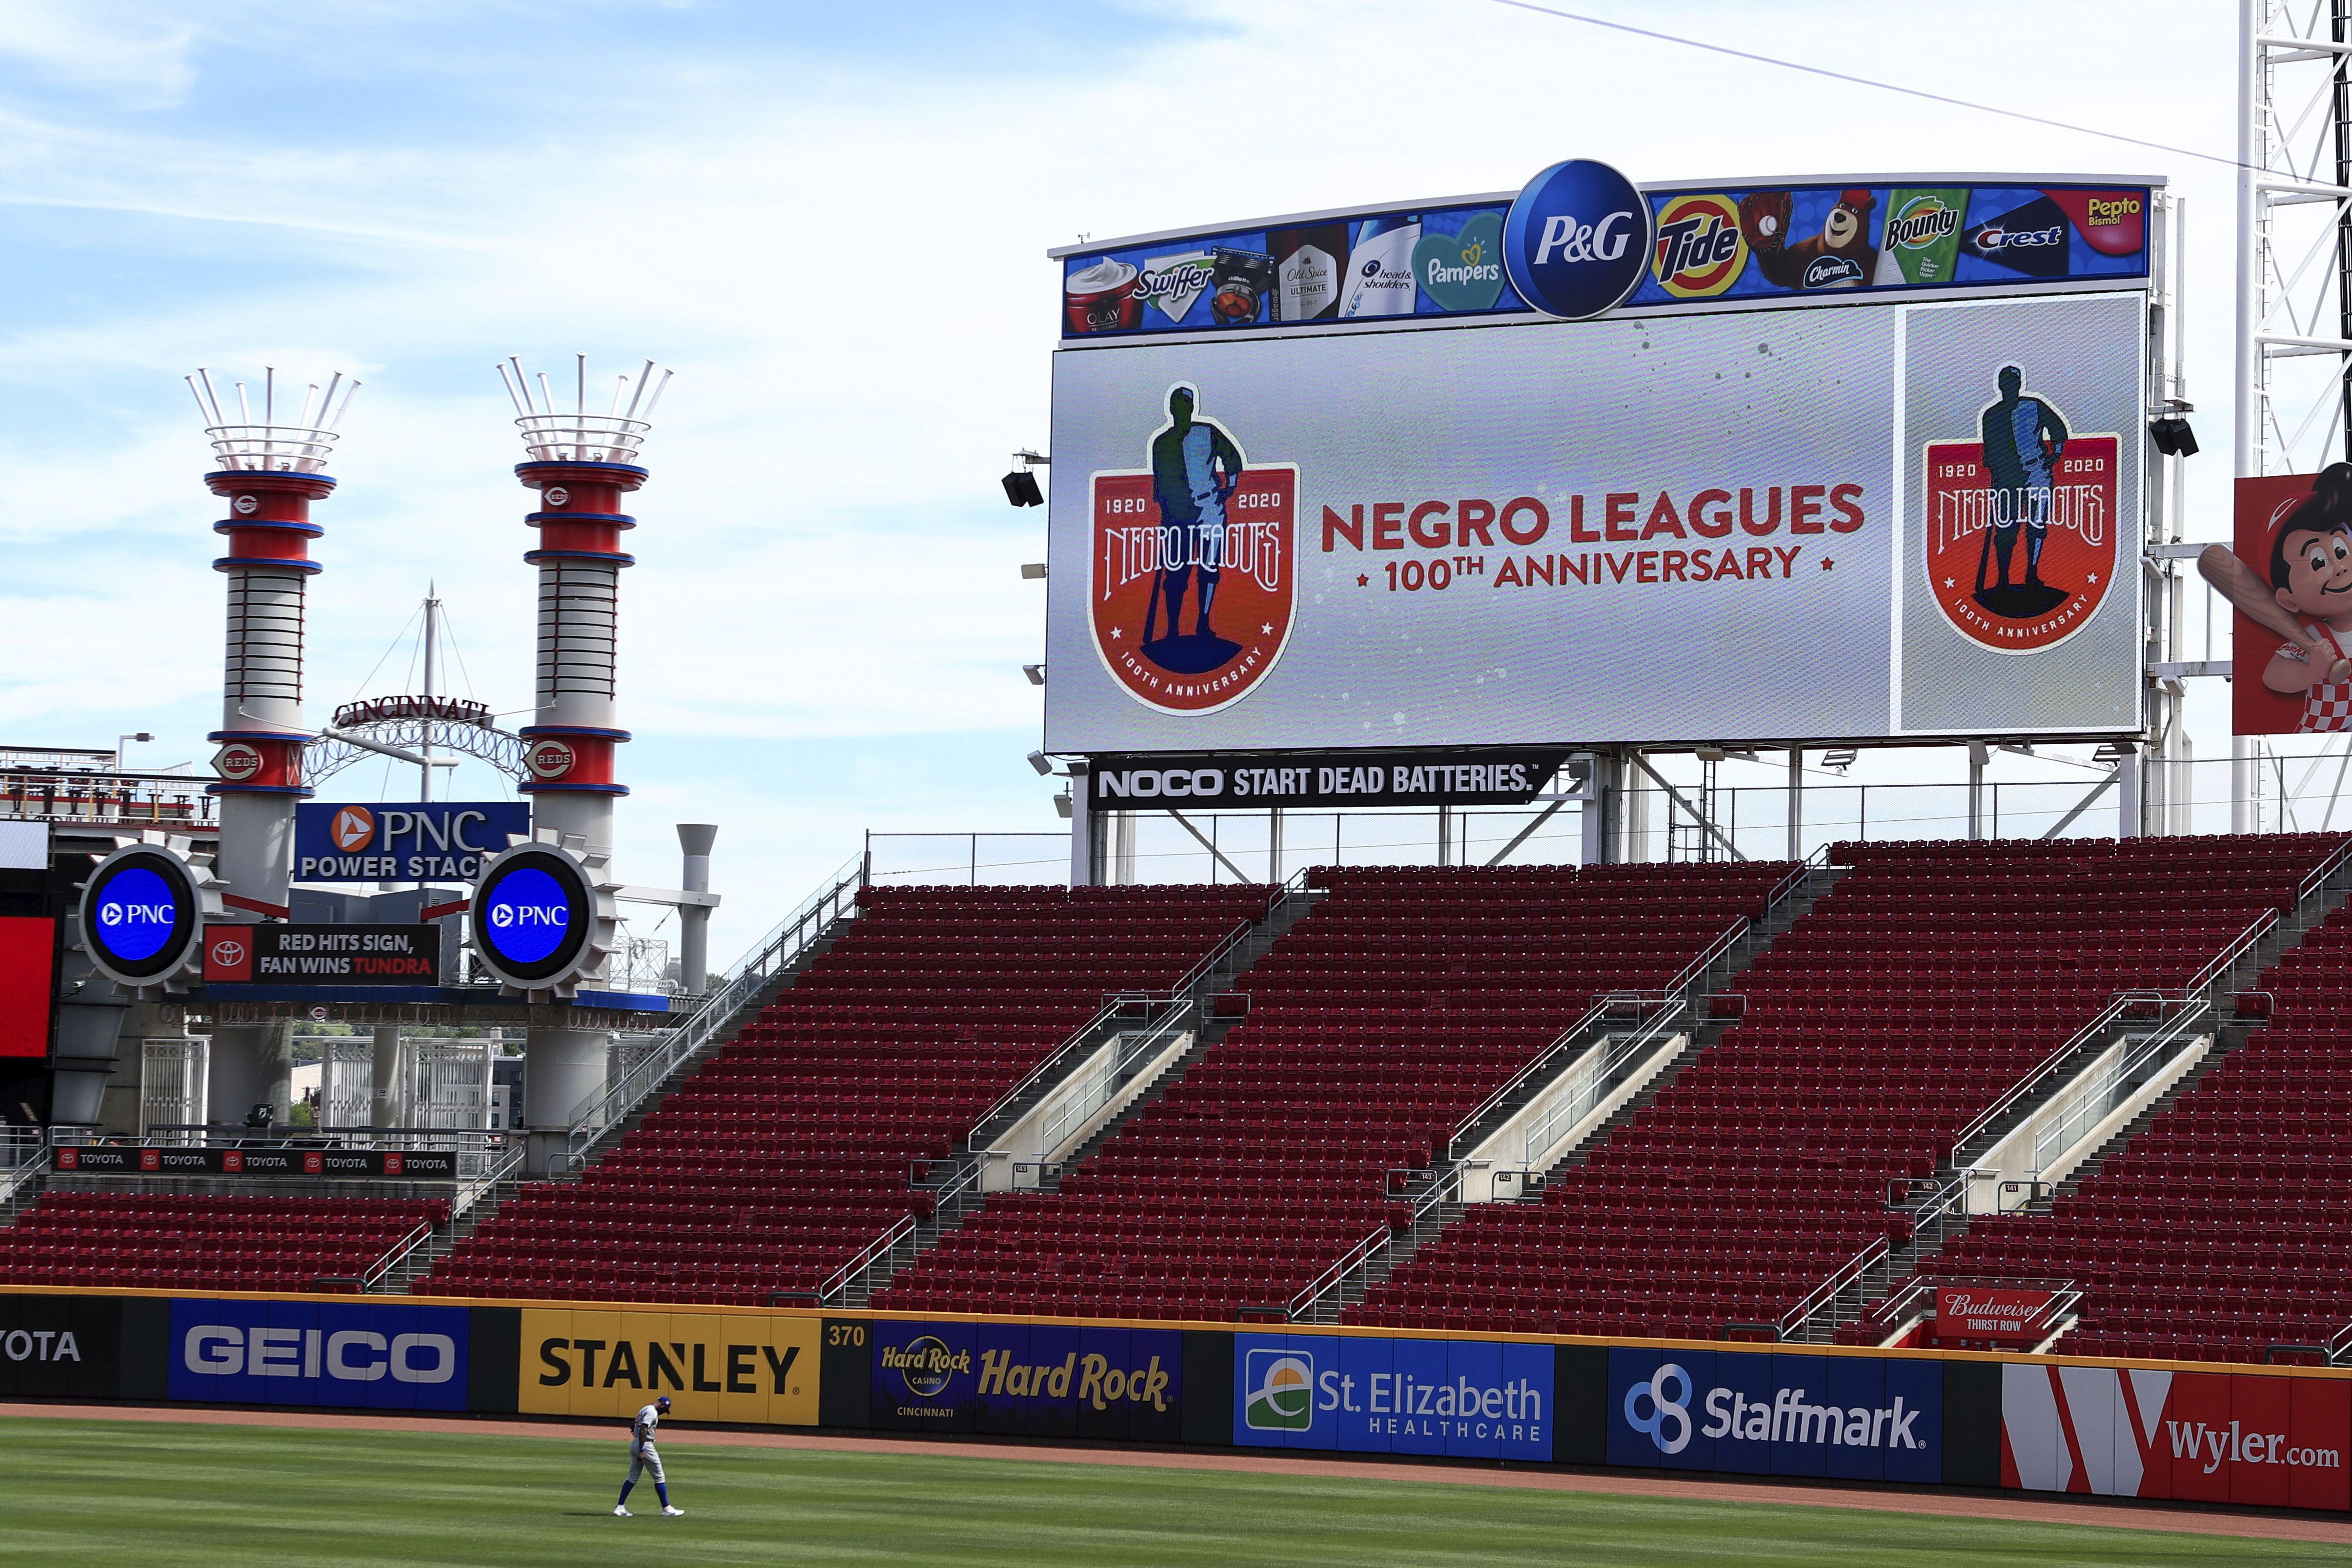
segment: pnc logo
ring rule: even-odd
[[[535,776],[544,779],[553,779],[562,777],[571,772],[576,760],[576,753],[571,745],[560,740],[550,738],[535,742],[526,754],[527,764]]]
[[[565,906],[499,903],[490,907],[489,917],[491,924],[500,929],[538,926],[562,927],[569,923],[569,909]]]
[[[100,923],[110,927],[131,923],[169,923],[174,916],[170,905],[110,901],[101,904],[100,911]]]
[[[373,839],[376,825],[374,814],[365,806],[347,805],[338,809],[331,819],[330,828],[331,837],[338,848],[345,852],[352,852],[366,847]]]

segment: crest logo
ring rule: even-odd
[[[1929,442],[1925,448],[1924,563],[1931,596],[1956,629],[1979,645],[2003,653],[2029,653],[2057,646],[2085,626],[2102,605],[2118,571],[2121,439],[2114,434],[2074,434],[2056,406],[2025,390],[2022,367],[2008,364],[1995,376],[2000,395],[1982,409],[1977,440]]]
[[[1091,475],[1089,617],[1097,653],[1114,678],[1136,700],[1162,712],[1194,715],[1220,710],[1244,697],[1277,662],[1294,623],[1296,465],[1248,465],[1237,442],[1223,426],[1199,415],[1200,394],[1191,385],[1177,385],[1168,395],[1169,421],[1144,441],[1147,468]]]
[[[1740,227],[1738,205],[1726,195],[1707,194],[1678,195],[1668,199],[1658,212],[1652,276],[1668,294],[1679,300],[1718,296],[1738,280],[1746,265],[1749,249]]]

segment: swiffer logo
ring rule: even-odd
[[[1314,1412],[1314,1363],[1311,1355],[1287,1351],[1253,1350],[1248,1352],[1245,1370],[1248,1390],[1244,1415],[1247,1427],[1266,1431],[1307,1431],[1312,1427]]]

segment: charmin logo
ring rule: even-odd
[[[1696,194],[1670,197],[1658,212],[1652,276],[1667,293],[1678,299],[1706,298],[1720,295],[1739,279],[1749,252],[1740,227],[1738,205],[1727,195]]]
[[[1859,286],[1867,280],[1862,264],[1851,258],[1824,254],[1806,263],[1801,279],[1801,287],[1807,289],[1837,287]]]
[[[1630,1427],[1649,1436],[1661,1453],[1676,1455],[1688,1446],[1694,1430],[1687,1406],[1694,1388],[1688,1373],[1678,1364],[1667,1363],[1659,1367],[1650,1379],[1633,1384],[1624,1400],[1624,1416]],[[1648,1414],[1643,1414],[1643,1405],[1648,1405]]]
[[[331,823],[330,835],[338,848],[345,852],[356,851],[368,847],[374,836],[377,822],[374,814],[364,806],[348,805],[338,808]]]
[[[944,1391],[956,1373],[969,1373],[972,1369],[970,1352],[952,1349],[938,1337],[926,1334],[901,1346],[882,1345],[879,1353],[884,1369],[898,1372],[908,1393],[919,1398],[931,1398]]]
[[[546,738],[535,742],[526,753],[526,763],[532,773],[539,778],[551,780],[567,775],[574,764],[576,757],[573,748],[561,740]]]
[[[1311,1355],[1304,1352],[1255,1349],[1247,1353],[1245,1375],[1248,1389],[1244,1412],[1245,1424],[1250,1429],[1274,1431],[1307,1431],[1312,1427],[1314,1412],[1314,1363]]]

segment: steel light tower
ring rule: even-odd
[[[615,779],[615,748],[631,737],[615,722],[618,573],[635,562],[619,545],[636,521],[619,508],[650,476],[635,459],[670,374],[648,360],[635,376],[619,375],[607,412],[591,413],[584,353],[575,363],[573,410],[562,412],[546,374],[528,375],[516,357],[497,367],[513,403],[528,458],[514,470],[523,485],[538,492],[540,506],[524,520],[539,531],[539,545],[524,557],[539,568],[535,721],[522,730],[535,833],[552,829],[570,846],[610,857],[615,801],[628,790]],[[561,1131],[576,1108],[603,1087],[606,1064],[604,1031],[534,1026],[528,1033],[523,1125],[531,1130]]]
[[[307,578],[322,569],[308,556],[309,542],[324,531],[310,520],[310,503],[331,495],[336,482],[323,471],[359,384],[337,372],[324,389],[311,384],[292,423],[278,423],[274,366],[265,371],[258,420],[246,383],[234,383],[235,417],[224,406],[206,368],[187,378],[205,417],[217,463],[205,486],[226,503],[229,515],[213,527],[228,540],[228,553],[213,563],[229,580],[222,727],[207,738],[221,744],[213,763],[221,779],[207,788],[221,798],[217,874],[227,884],[222,900],[233,919],[287,918],[296,801],[311,793],[302,779],[303,750],[312,735],[301,714]],[[242,1121],[256,1106],[268,1104],[280,1122],[289,1115],[291,1065],[290,1024],[217,1027],[211,1047],[208,1117],[215,1121]]]

